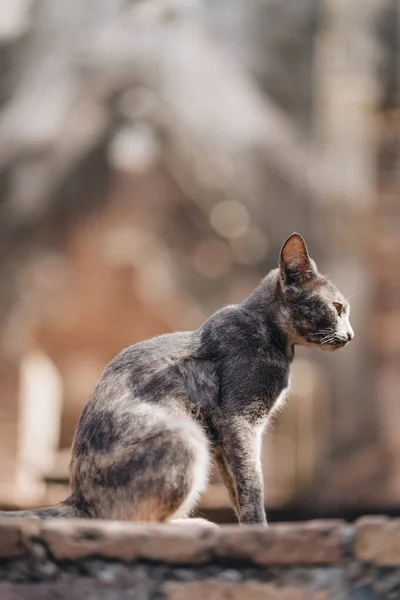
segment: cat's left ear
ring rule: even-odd
[[[293,285],[300,286],[313,278],[317,274],[315,262],[310,257],[304,240],[301,235],[297,233],[293,233],[285,242],[281,250],[279,268],[281,281],[283,286]]]

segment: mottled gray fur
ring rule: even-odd
[[[216,461],[240,523],[266,523],[263,482],[260,457],[262,433],[273,407],[288,388],[295,345],[299,344],[334,350],[347,344],[353,335],[349,320],[349,305],[337,289],[317,271],[315,263],[310,259],[303,238],[294,233],[282,247],[279,268],[269,273],[254,292],[240,304],[225,307],[215,313],[196,331],[163,335],[123,350],[106,368],[81,414],[73,443],[71,467],[71,496],[60,505],[27,513],[41,518],[72,516],[143,521],[165,521],[188,515],[206,486],[208,466],[211,458]]]

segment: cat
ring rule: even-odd
[[[71,496],[55,507],[3,514],[41,518],[74,517],[163,522],[188,517],[206,487],[209,462],[213,458],[221,474],[239,522],[250,524],[267,524],[261,463],[261,440],[263,430],[273,410],[286,394],[290,384],[290,371],[296,344],[334,351],[347,345],[354,335],[349,320],[350,304],[329,280],[319,273],[302,237],[295,232],[283,243],[278,268],[271,271],[249,297],[239,304],[221,308],[195,331],[166,334],[137,344],[122,351],[107,366],[82,412],[74,436],[70,469]]]

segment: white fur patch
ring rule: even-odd
[[[193,422],[188,421],[181,430],[182,436],[187,436],[188,443],[192,446],[195,457],[193,468],[193,481],[191,490],[183,503],[176,513],[170,518],[174,519],[181,518],[187,516],[194,507],[199,499],[200,495],[206,490],[208,483],[208,477],[210,458],[207,439],[200,427]]]
[[[283,390],[276,400],[268,416],[268,421],[274,416],[282,410],[285,404],[289,394],[290,390],[290,380],[289,383],[288,387]]]

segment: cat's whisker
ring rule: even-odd
[[[335,342],[335,334],[330,334],[321,338],[320,343],[323,344],[328,344],[334,342]]]
[[[321,340],[326,340],[331,338],[335,336],[334,335],[333,333],[328,333],[330,334],[325,334],[327,335],[322,336]]]

